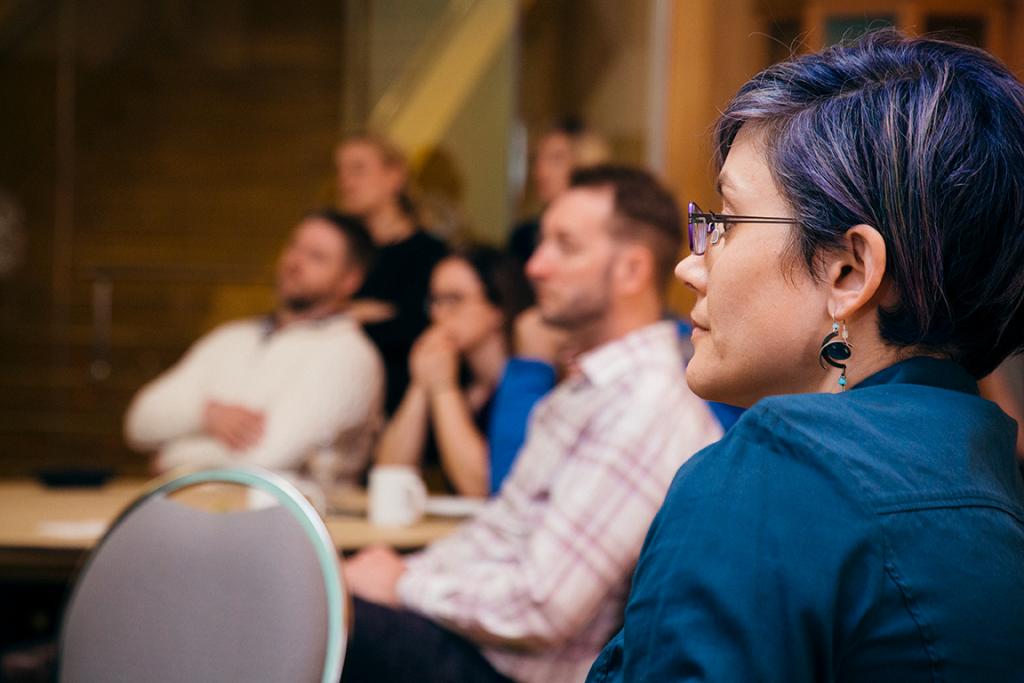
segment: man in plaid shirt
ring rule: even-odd
[[[479,681],[582,681],[598,652],[620,624],[631,575],[645,535],[676,470],[690,455],[721,437],[721,429],[705,403],[690,392],[684,380],[683,357],[675,323],[663,320],[663,293],[681,246],[682,228],[678,206],[647,172],[616,166],[601,166],[576,172],[570,190],[556,200],[542,218],[542,241],[527,267],[544,321],[567,331],[578,353],[567,378],[535,408],[517,462],[497,497],[453,535],[406,559],[385,548],[370,548],[345,563],[345,582],[355,598],[355,618],[343,675],[344,681]]]

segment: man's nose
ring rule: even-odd
[[[532,280],[543,278],[550,269],[549,259],[546,254],[546,249],[540,244],[527,262],[525,268],[525,273],[528,278]]]

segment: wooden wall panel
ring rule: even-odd
[[[198,2],[186,13],[161,0],[142,3],[113,0],[98,17],[79,2],[72,27],[75,68],[73,128],[72,228],[58,246],[55,233],[57,28],[68,3],[56,3],[0,54],[0,77],[6,89],[0,109],[0,151],[7,162],[0,171],[0,185],[16,197],[27,214],[28,254],[16,276],[0,280],[0,474],[27,473],[44,466],[97,464],[139,473],[146,463],[121,445],[120,422],[126,404],[139,385],[173,362],[199,334],[225,319],[266,311],[272,301],[272,264],[286,235],[305,211],[333,202],[331,154],[340,119],[342,7],[335,0],[305,3],[302,12],[282,11],[279,3],[235,0],[210,6]],[[98,346],[92,306],[97,277],[113,288],[111,338]],[[67,253],[71,266],[55,269],[54,254]],[[109,364],[109,374],[95,373],[97,359]],[[58,317],[53,303],[66,301]]]

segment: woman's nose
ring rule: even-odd
[[[704,256],[697,256],[690,254],[676,265],[675,272],[676,277],[685,285],[703,295],[706,291],[707,273]]]

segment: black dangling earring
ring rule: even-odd
[[[823,339],[819,355],[819,363],[824,370],[829,370],[828,365],[841,370],[838,382],[843,392],[847,390],[846,364],[842,361],[848,360],[852,355],[852,346],[848,341],[848,332],[845,322],[840,323],[833,320],[832,331]]]

